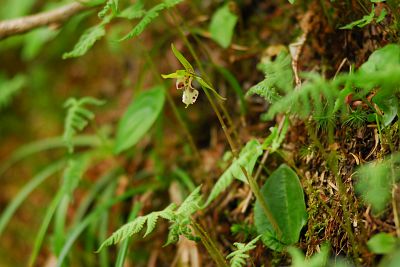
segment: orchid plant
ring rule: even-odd
[[[176,79],[176,89],[183,90],[182,101],[186,105],[186,109],[190,104],[194,104],[199,94],[199,91],[193,87],[192,83],[194,78],[200,85],[204,89],[205,88],[209,89],[219,97],[220,99],[225,100],[222,96],[220,96],[212,86],[207,82],[203,78],[196,74],[193,67],[183,55],[177,50],[173,44],[170,45],[175,56],[183,66],[185,69],[178,70],[173,73],[160,75],[165,79]]]

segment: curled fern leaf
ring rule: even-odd
[[[230,266],[233,267],[241,267],[245,265],[246,263],[246,259],[249,258],[248,252],[256,247],[255,243],[261,238],[261,234],[246,244],[237,242],[233,244],[237,247],[237,248],[238,249],[231,253],[225,258],[230,259]]]
[[[67,115],[65,120],[64,129],[64,133],[63,138],[67,145],[69,152],[72,153],[73,151],[73,146],[72,139],[75,134],[79,131],[81,131],[85,128],[88,123],[88,121],[94,118],[94,114],[84,106],[87,105],[92,105],[101,106],[105,102],[91,97],[85,97],[78,100],[74,98],[70,98],[65,102],[64,107],[68,109]]]

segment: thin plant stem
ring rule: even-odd
[[[222,254],[218,249],[215,243],[209,236],[206,231],[202,228],[202,226],[194,221],[193,220],[191,224],[193,228],[197,235],[199,235],[201,241],[207,250],[210,255],[213,259],[217,265],[219,267],[228,267],[228,265],[225,260],[225,259]]]
[[[271,223],[274,229],[277,234],[280,240],[282,236],[282,232],[277,222],[269,208],[263,196],[262,195],[257,183],[253,177],[247,173],[246,169],[242,166],[239,166],[246,177],[252,192],[253,192],[259,202],[262,209],[264,213],[268,219]]]
[[[396,184],[396,179],[395,181],[396,174],[394,168],[393,156],[391,156],[390,166],[391,168],[391,174],[393,187],[392,188],[392,205],[394,220],[396,228],[396,233],[397,237],[400,237],[400,221],[398,211],[398,207],[396,199],[396,193],[398,189],[398,187]]]

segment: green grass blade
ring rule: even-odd
[[[60,203],[60,204],[57,208],[54,221],[54,229],[53,240],[52,244],[55,255],[58,255],[63,244],[66,236],[65,235],[65,230],[66,220],[68,208],[70,202],[70,198],[68,196],[64,196]]]
[[[142,193],[151,190],[156,191],[160,186],[160,184],[156,184],[152,183],[153,184],[148,184],[134,188],[98,207],[84,218],[74,229],[72,229],[64,245],[58,258],[57,267],[61,267],[63,263],[73,244],[79,236],[92,222],[100,217],[103,212],[111,207],[116,204],[134,195]]]
[[[121,244],[118,249],[117,259],[115,265],[115,267],[123,267],[124,265],[126,255],[127,255],[129,243],[130,239],[125,239]],[[139,202],[136,202],[133,207],[131,213],[130,213],[128,221],[130,221],[134,220],[137,216],[142,206],[143,205]]]
[[[246,103],[244,94],[242,89],[239,83],[232,73],[227,69],[223,67],[219,66],[216,66],[217,71],[219,72],[230,85],[239,98],[240,104],[240,109],[242,114],[245,114],[247,111]]]
[[[38,141],[33,142],[25,145],[15,151],[4,163],[0,165],[0,176],[2,176],[7,169],[17,162],[34,154],[51,149],[60,148],[65,148],[65,143],[61,137],[53,137],[55,138],[50,138]],[[96,147],[101,145],[101,140],[97,136],[91,135],[82,135],[74,138],[72,142],[74,146],[87,146]]]
[[[61,160],[52,164],[47,166],[47,167],[32,178],[19,192],[8,205],[1,215],[0,220],[0,237],[7,224],[15,212],[21,204],[28,196],[31,192],[35,189],[43,182],[52,175],[59,171],[63,168],[65,164],[65,160]]]
[[[65,193],[61,188],[53,199],[48,208],[40,228],[35,240],[33,249],[30,256],[29,261],[29,265],[27,265],[31,267],[34,266],[38,255],[42,245],[44,239],[49,225],[53,216]]]
[[[103,213],[101,214],[101,218],[99,222],[99,240],[105,240],[107,237],[107,233],[109,222],[108,217],[109,219],[109,209],[105,209]],[[107,187],[99,200],[99,203],[103,203],[107,201],[108,199],[112,199],[114,193],[117,186],[117,180],[113,180],[116,182],[113,182],[112,186]],[[104,250],[100,252],[100,267],[104,267],[108,266],[109,260],[109,255],[108,250]]]
[[[86,196],[81,202],[75,214],[73,221],[72,226],[74,226],[80,222],[89,208],[90,206],[98,196],[101,190],[120,174],[121,174],[122,169],[118,168],[112,170],[104,175],[98,179],[94,185],[90,186],[89,192]]]

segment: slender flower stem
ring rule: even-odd
[[[197,55],[195,51],[191,45],[190,42],[187,41],[187,37],[184,35],[183,31],[179,26],[180,33],[183,34],[184,38],[187,42],[186,43],[198,66],[203,77],[211,84],[203,67],[199,60]],[[239,142],[239,141],[235,125],[234,125],[230,115],[229,114],[226,109],[222,102],[218,100],[218,104],[228,122],[229,125],[234,135],[237,140],[235,141]],[[193,37],[197,43],[201,44],[201,43],[197,37],[197,36],[192,34]],[[211,57],[207,52],[206,54],[208,58],[212,63],[212,59]],[[187,29],[186,24],[184,20],[182,20],[182,25]]]
[[[193,140],[192,136],[189,131],[187,126],[180,115],[175,103],[172,98],[168,90],[166,88],[165,92],[166,91],[167,100],[172,109],[175,116],[177,120],[184,132],[188,140],[189,144],[197,159],[198,160],[200,160],[200,154]],[[152,59],[147,50],[144,49],[143,45],[141,45],[143,51],[145,51],[145,55],[148,63],[153,70],[154,71],[154,75],[158,81],[162,84],[165,82],[160,78],[160,74],[158,70],[154,64]]]
[[[236,156],[237,158],[238,152],[236,145],[231,137],[229,129],[226,124],[221,113],[217,107],[213,99],[209,93],[207,88],[202,87],[214,111],[217,116],[226,137],[235,158]],[[178,24],[174,14],[171,12],[169,13],[177,26],[179,33],[185,44],[188,48],[201,72],[202,78],[206,80],[207,83],[211,84],[199,59],[195,51],[181,28]],[[233,127],[231,118],[222,104],[221,101],[217,100],[219,106],[227,119],[229,124],[230,124],[231,128]]]
[[[210,237],[207,233],[202,227],[202,226],[194,221],[193,220],[191,224],[193,228],[197,235],[199,235],[201,241],[207,250],[210,255],[213,259],[217,265],[219,267],[228,267],[228,265],[225,260],[225,259],[217,247],[215,243]]]

